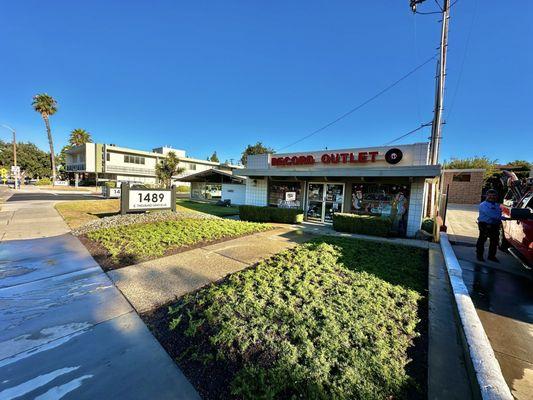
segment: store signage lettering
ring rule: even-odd
[[[370,152],[346,153],[325,153],[320,158],[320,162],[324,164],[336,164],[340,163],[344,164],[351,163],[359,163],[376,162],[376,158],[380,152],[376,151],[368,151]],[[283,166],[306,165],[312,165],[316,163],[314,156],[310,155],[300,155],[302,156],[282,157],[272,157],[271,162],[271,166]]]

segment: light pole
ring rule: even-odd
[[[13,143],[13,149],[14,167],[17,167],[17,161],[16,142],[16,133],[15,129],[6,124],[2,124],[1,126],[11,131],[13,135],[13,140],[12,145]],[[19,188],[18,179],[18,173],[15,173],[15,177],[14,182],[15,189]]]

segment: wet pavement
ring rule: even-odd
[[[523,268],[521,264],[510,255],[499,251],[497,255],[500,262],[477,262],[474,245],[477,233],[475,222],[477,213],[473,207],[469,210],[462,207],[457,213],[452,209],[448,223],[453,224],[454,220],[462,222],[454,226],[450,235],[454,250],[463,270],[463,278],[501,368],[503,375],[516,399],[533,399],[533,273]]]
[[[134,399],[200,399],[197,393],[168,355],[155,339],[124,297],[116,288],[77,238],[71,235],[67,226],[53,207],[54,202],[31,199],[3,203],[0,213],[0,324],[0,399],[119,399],[123,398]],[[6,194],[0,190],[0,197]]]

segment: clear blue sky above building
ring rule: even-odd
[[[370,97],[436,53],[440,32],[439,15],[412,15],[407,0],[349,1],[202,1],[196,2],[99,0],[87,2],[65,0],[48,2],[30,0],[4,2],[0,14],[0,122],[16,127],[20,140],[32,141],[47,150],[47,142],[43,121],[30,107],[33,94],[45,92],[57,99],[60,109],[51,119],[57,152],[65,143],[71,129],[86,128],[96,141],[149,150],[162,145],[185,149],[190,156],[204,158],[216,150],[221,159],[238,159],[246,144],[261,141],[277,150],[314,131]],[[514,159],[532,159],[533,121],[533,27],[533,1],[458,0],[451,9],[448,74],[441,159],[482,155],[505,162]],[[285,151],[381,145],[432,119],[435,67],[434,60],[376,100],[340,122]],[[398,143],[426,141],[429,127],[406,138]],[[435,2],[428,0],[418,10],[435,11]],[[6,141],[11,133],[0,129],[0,137]]]

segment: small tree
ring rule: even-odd
[[[71,131],[69,139],[69,145],[72,146],[80,146],[86,143],[92,143],[92,139],[90,133],[83,129],[78,128]]]
[[[215,150],[209,159],[209,161],[214,162],[220,163],[218,162],[220,162],[216,152]]]
[[[269,153],[274,153],[275,151],[271,148],[266,147],[261,143],[263,142],[258,142],[254,145],[248,145],[242,153],[241,159],[240,160],[242,164],[246,166],[247,164],[247,158],[249,155],[253,155]]]
[[[166,188],[170,188],[171,184],[171,180],[172,176],[182,174],[185,170],[185,168],[179,167],[179,159],[173,151],[170,151],[165,158],[158,163],[156,167],[156,174],[159,182],[165,186]]]
[[[38,94],[33,97],[32,105],[35,111],[39,113],[43,119],[45,123],[50,150],[50,155],[52,175],[52,181],[55,182],[56,178],[56,174],[55,157],[53,141],[49,120],[50,116],[56,113],[57,109],[57,101],[47,94],[42,92],[42,94]]]

